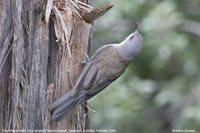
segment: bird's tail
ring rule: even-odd
[[[79,100],[79,97],[75,96],[71,96],[71,90],[64,95],[58,99],[50,105],[49,110],[51,111],[52,115],[52,120],[56,121],[57,122],[61,121],[73,108],[74,110],[74,108],[77,104]]]

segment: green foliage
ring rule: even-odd
[[[200,51],[200,1],[196,0],[113,0],[109,1],[115,5],[106,15],[97,20],[96,25],[96,31],[94,35],[93,45],[93,49],[97,49],[102,44],[119,42],[125,38],[133,29],[136,22],[140,22],[140,31],[144,38],[144,48],[140,54],[127,69],[127,70],[123,76],[101,93],[91,100],[91,107],[97,111],[92,113],[92,123],[93,128],[102,129],[117,129],[117,132],[122,133],[122,132],[131,133],[135,132],[142,133],[153,133],[172,132],[172,129],[190,129],[200,133],[200,72]],[[96,0],[93,4],[97,6],[108,2],[108,0]]]

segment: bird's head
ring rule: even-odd
[[[142,35],[138,32],[139,27],[138,23],[133,33],[130,34],[124,41],[120,43],[123,47],[123,49],[128,53],[125,53],[130,55],[128,56],[132,56],[134,58],[141,50],[143,46],[143,39]]]

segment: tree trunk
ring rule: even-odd
[[[79,2],[75,0],[64,0],[60,1],[46,0],[33,0],[29,1],[25,0],[1,0],[0,5],[0,85],[0,130],[65,130],[69,133],[69,130],[82,130],[89,129],[89,119],[88,110],[85,105],[80,105],[61,122],[58,123],[51,121],[51,116],[48,108],[49,104],[71,89],[74,84],[84,65],[81,61],[87,58],[87,54],[89,51],[92,32],[92,21],[103,14],[113,6],[106,6],[97,9],[89,6],[87,0],[83,0]]]

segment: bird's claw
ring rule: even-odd
[[[81,60],[82,65],[83,64],[87,64],[87,63],[89,59],[88,54],[86,58]]]

